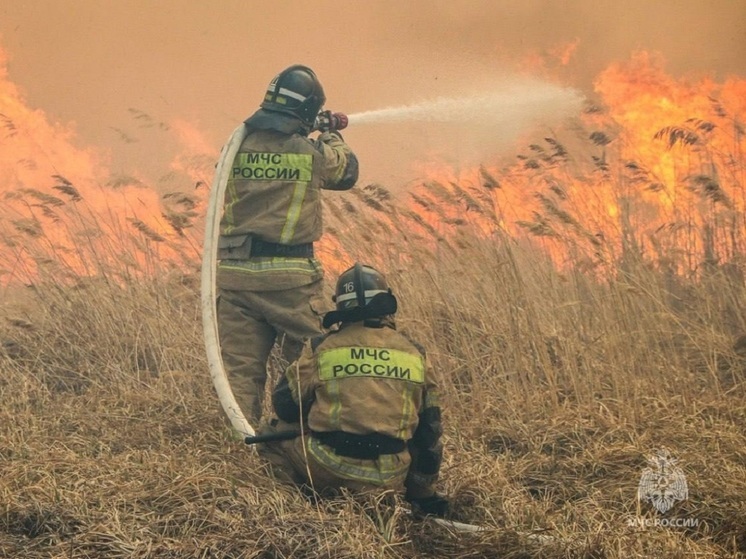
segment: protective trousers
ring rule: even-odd
[[[292,289],[272,291],[252,291],[219,289],[217,308],[222,358],[227,375],[238,404],[250,423],[256,425],[262,414],[269,355],[278,337],[282,337],[282,356],[289,364],[299,356],[305,339],[322,334],[320,307],[322,281],[317,281],[310,284]]]
[[[284,441],[260,444],[257,449],[261,457],[268,461],[274,477],[282,482],[300,485],[305,484],[310,486],[319,493],[334,493],[343,487],[358,492],[379,492],[382,488],[402,492],[408,469],[407,451],[373,460],[356,459],[346,458],[335,468],[326,467],[315,458],[312,448],[313,444],[308,435]],[[290,430],[298,430],[299,424],[288,423],[274,418],[269,422],[265,423],[260,430],[263,435]],[[393,475],[388,475],[385,482],[375,481],[364,474],[377,474],[380,470],[398,472]],[[356,477],[355,472],[362,473]]]

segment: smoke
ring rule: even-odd
[[[520,71],[591,94],[593,80],[610,62],[628,59],[633,50],[644,49],[661,52],[674,76],[689,71],[724,74],[746,74],[746,42],[742,41],[746,3],[724,0],[680,2],[672,0],[615,2],[603,0],[558,3],[545,0],[468,1],[422,0],[361,2],[342,10],[338,1],[322,0],[312,3],[281,1],[269,5],[253,0],[224,0],[220,4],[138,0],[102,3],[98,0],[76,0],[75,9],[55,0],[5,3],[0,10],[0,41],[13,57],[8,66],[11,81],[23,87],[29,106],[43,109],[56,122],[73,123],[80,142],[109,155],[112,171],[150,177],[155,185],[183,148],[175,134],[164,127],[148,127],[137,115],[148,114],[158,123],[187,122],[216,153],[236,124],[257,108],[270,77],[289,64],[304,63],[314,68],[324,84],[330,109],[356,114],[447,99],[499,97]],[[352,125],[345,133],[361,161],[363,181],[401,181],[414,162],[441,154],[456,162],[511,149],[510,142],[528,131],[537,119],[501,115],[501,104],[482,100],[489,107],[483,123],[474,112],[447,120],[391,120]],[[560,97],[533,105],[537,118],[565,114],[571,104]],[[503,105],[524,116],[515,105],[533,89],[525,87]],[[459,114],[436,108],[435,114]]]

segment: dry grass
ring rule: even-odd
[[[21,213],[4,262],[19,256],[19,234],[38,267],[28,268],[32,282],[5,288],[0,336],[0,556],[26,558],[318,558],[506,557],[511,558],[746,557],[746,288],[743,277],[743,239],[730,235],[727,245],[707,241],[677,252],[663,242],[651,254],[632,238],[621,252],[597,237],[566,186],[568,151],[557,141],[532,146],[520,173],[544,173],[534,219],[524,227],[535,240],[505,234],[504,191],[516,177],[481,168],[475,183],[430,183],[417,193],[411,208],[377,185],[332,199],[335,242],[327,244],[329,269],[361,258],[385,269],[401,301],[400,327],[427,347],[431,363],[444,374],[445,458],[440,488],[452,498],[454,519],[487,527],[479,534],[460,534],[410,518],[394,496],[366,497],[348,495],[317,501],[272,480],[258,457],[231,433],[211,386],[202,344],[196,275],[147,252],[164,243],[143,221],[130,221],[130,235],[99,236],[97,243],[123,243],[127,262],[97,258],[80,247],[74,263],[86,262],[86,275],[56,251],[41,218],[31,222]],[[666,446],[686,474],[690,496],[663,516],[637,499],[637,487],[648,454]],[[178,233],[193,218],[194,204],[180,199],[166,218]],[[629,519],[689,519],[697,525],[641,528]],[[558,267],[534,245],[566,247],[566,265]],[[39,195],[34,198],[60,215],[64,205]],[[609,148],[611,139],[595,135],[594,145]],[[59,191],[71,197],[74,186],[61,182]],[[711,222],[715,241],[726,225]],[[552,541],[528,537],[545,529]],[[731,258],[713,259],[724,245]],[[610,176],[610,162],[593,160]]]
[[[580,275],[561,275],[535,254],[488,242],[468,253],[481,266],[463,267],[463,254],[391,276],[402,303],[401,327],[426,345],[433,364],[446,375],[446,456],[441,485],[454,501],[454,518],[490,527],[484,534],[454,534],[432,525],[413,521],[393,501],[345,497],[313,503],[293,489],[274,484],[257,457],[230,433],[211,387],[203,354],[196,287],[177,278],[124,285],[91,282],[85,289],[51,284],[33,287],[35,306],[9,313],[2,329],[0,451],[0,556],[17,557],[509,557],[715,557],[743,555],[746,545],[746,452],[745,359],[733,349],[734,337],[711,311],[724,305],[720,297],[744,301],[744,287],[730,284],[725,276],[687,285],[687,305],[679,310],[664,295],[663,278],[647,271],[606,285]],[[669,448],[687,474],[691,495],[668,515],[699,520],[698,527],[640,529],[626,525],[630,517],[656,518],[656,513],[636,499],[637,484],[648,454],[662,446]],[[542,544],[526,537],[526,532],[547,528],[556,541]]]

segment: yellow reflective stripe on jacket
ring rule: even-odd
[[[222,233],[225,234],[229,234],[233,232],[235,225],[233,210],[233,206],[237,203],[239,199],[236,191],[235,182],[231,176],[229,176],[226,184],[227,200],[224,206],[224,212],[223,219],[227,223]]]
[[[296,181],[311,182],[313,174],[313,156],[309,154],[285,153],[269,153],[243,152],[236,155],[231,172],[231,176],[234,180],[241,179],[265,181]]]
[[[414,390],[415,386],[412,384],[407,384],[403,392],[402,397],[403,401],[399,425],[396,436],[396,438],[407,440],[411,435],[409,428],[410,423],[412,420],[412,415],[417,416],[417,410],[415,410],[414,399]]]
[[[290,205],[280,239],[280,243],[289,244],[292,240],[301,213],[301,209],[305,196],[308,184],[304,182],[296,183]]]
[[[269,272],[286,271],[309,273],[318,273],[320,265],[317,261],[314,266],[314,261],[306,258],[268,257],[264,257],[250,260],[232,261],[220,261],[219,268],[225,270],[233,270],[243,272],[250,274],[257,274]]]
[[[327,382],[326,389],[331,401],[329,411],[330,427],[333,429],[339,429],[340,425],[340,415],[342,407],[339,382],[335,380]]]
[[[347,169],[347,157],[342,151],[338,151],[337,153],[340,161],[337,167],[336,171],[332,177],[332,181],[336,183],[341,181]]]
[[[426,409],[432,407],[440,407],[440,401],[439,394],[432,390],[428,390],[425,395],[424,403],[423,404],[423,408]]]
[[[337,475],[341,477],[375,485],[387,485],[398,478],[405,477],[409,466],[406,461],[402,461],[397,455],[382,455],[375,461],[365,461],[341,457],[334,453],[332,449],[324,445],[313,437],[308,437],[307,447],[309,454],[320,464]]]
[[[325,148],[332,151],[336,160],[334,164],[334,171],[330,178],[331,182],[336,183],[340,182],[343,178],[347,170],[348,164],[347,148],[343,140],[336,133],[324,132],[319,136],[319,140],[325,144]]]
[[[422,356],[395,349],[363,347],[340,347],[319,352],[318,360],[319,378],[323,381],[341,380],[347,378],[373,378],[402,380],[422,384],[425,379],[425,371]]]

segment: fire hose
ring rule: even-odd
[[[223,148],[216,169],[211,189],[206,217],[201,274],[201,305],[204,340],[210,374],[220,402],[234,429],[245,436],[255,436],[255,431],[246,419],[235,398],[225,371],[220,350],[216,310],[216,268],[220,213],[232,162],[246,134],[246,128],[243,123],[236,128]]]

